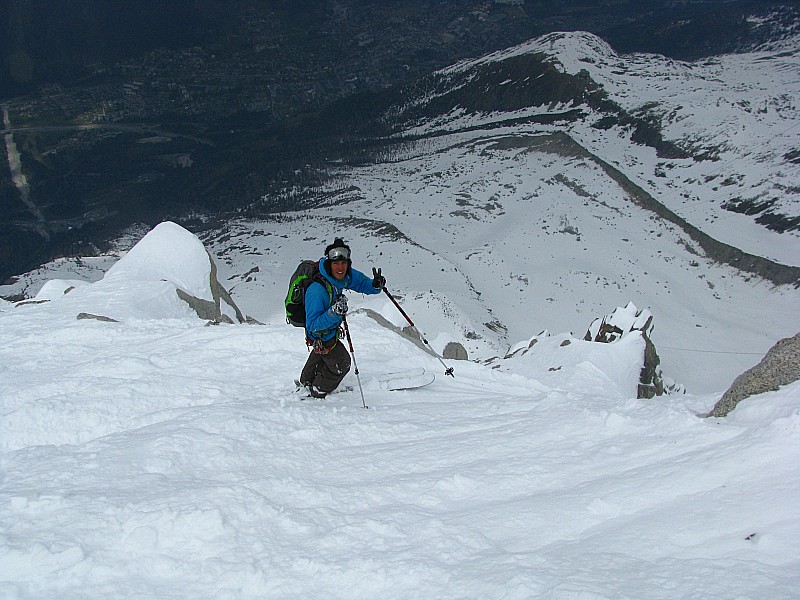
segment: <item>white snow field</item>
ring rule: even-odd
[[[612,344],[589,343],[560,334],[541,338],[532,348],[489,366],[454,360],[455,378],[445,377],[439,361],[358,311],[348,317],[368,411],[362,408],[358,380],[352,372],[344,382],[355,389],[320,400],[302,400],[291,385],[307,356],[301,332],[284,324],[207,326],[177,301],[177,286],[197,293],[208,262],[198,244],[176,226],[158,227],[102,279],[40,304],[0,304],[0,598],[9,599],[388,599],[556,599],[797,598],[800,588],[800,382],[743,402],[726,419],[704,419],[719,395],[687,395],[637,401],[635,391],[643,340],[633,333]],[[420,366],[438,375],[433,385],[414,391],[380,392],[378,374]],[[78,311],[113,309],[117,323],[75,319]]]

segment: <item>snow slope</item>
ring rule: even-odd
[[[777,340],[800,331],[800,292],[792,286],[779,286],[711,259],[686,231],[633,202],[630,189],[609,176],[607,164],[695,227],[737,248],[790,265],[800,265],[800,238],[796,229],[780,234],[754,221],[757,215],[737,214],[721,207],[738,198],[769,202],[787,218],[797,216],[800,164],[789,158],[796,149],[800,116],[794,98],[800,97],[800,60],[793,45],[687,64],[653,55],[618,55],[599,38],[578,32],[550,35],[506,51],[454,66],[442,73],[463,87],[476,77],[475,67],[529,52],[544,53],[555,68],[575,76],[584,68],[626,112],[659,120],[666,139],[707,157],[703,160],[662,158],[652,147],[632,142],[632,132],[624,126],[594,127],[605,115],[583,105],[543,104],[515,112],[478,113],[459,109],[411,125],[402,133],[407,141],[373,164],[350,167],[332,163],[335,179],[319,191],[319,207],[260,221],[239,220],[202,234],[203,241],[219,262],[220,279],[247,313],[266,323],[283,323],[282,304],[288,277],[301,258],[317,258],[337,234],[353,246],[356,269],[382,266],[391,288],[440,351],[449,340],[463,343],[472,359],[489,360],[544,330],[582,337],[592,320],[630,302],[654,314],[654,339],[665,373],[696,393],[722,393],[739,374],[756,363]],[[109,260],[59,261],[0,290],[3,294],[24,293],[32,298],[48,278],[98,280]],[[586,118],[542,123],[524,117],[559,115],[577,107]],[[360,305],[390,315],[383,297],[355,301]],[[518,73],[500,85],[521,87],[526,73]]]
[[[365,397],[371,409],[363,410],[354,374],[344,381],[356,388],[321,401],[299,399],[290,381],[307,356],[300,331],[281,324],[206,327],[198,318],[147,316],[119,276],[118,323],[78,320],[69,295],[0,311],[0,596],[7,598],[430,598],[795,598],[800,585],[800,477],[796,468],[800,453],[800,384],[747,400],[726,419],[702,419],[717,397],[691,395],[636,401],[632,368],[644,347],[635,334],[607,346],[554,335],[492,368],[471,362],[456,362],[454,379],[442,376],[440,362],[361,313],[349,317]],[[381,392],[376,378],[381,372],[419,366],[438,374],[433,385],[416,391]],[[140,286],[158,291],[170,254],[133,254],[132,265],[121,261],[116,273],[153,273],[153,280],[136,276]],[[181,256],[186,236],[159,237],[162,249]],[[102,281],[70,292],[110,294]],[[202,272],[206,259],[184,263],[187,274]]]
[[[560,71],[574,76],[582,72],[600,85],[609,98],[629,113],[657,123],[665,138],[702,160],[668,159],[630,142],[630,132],[615,127],[607,131],[595,127],[603,114],[591,114],[572,124],[556,124],[592,152],[612,163],[666,206],[714,238],[757,255],[766,256],[785,264],[800,265],[800,237],[797,228],[781,235],[752,220],[766,210],[795,218],[800,217],[800,163],[795,159],[800,137],[800,54],[797,34],[777,47],[691,62],[678,61],[654,54],[619,55],[599,37],[585,32],[555,32],[473,61],[466,61],[442,72],[447,77],[467,76],[476,68],[530,53],[541,53]],[[511,115],[500,113],[490,115],[462,114],[423,125],[416,132],[460,129],[481,123],[507,120]],[[739,214],[724,208],[747,199],[770,207]],[[530,114],[557,114],[565,106],[531,107]],[[506,86],[520,85],[519,81],[507,81]]]
[[[595,127],[606,115],[579,103],[584,119],[534,122],[528,118],[561,115],[576,107],[560,104],[533,105],[515,112],[475,112],[461,108],[411,124],[404,134],[418,137],[372,165],[337,169],[338,179],[323,190],[329,205],[270,223],[236,223],[205,240],[230,265],[230,282],[242,296],[262,287],[276,306],[283,292],[283,276],[298,255],[315,255],[335,233],[357,242],[357,265],[381,262],[392,286],[405,293],[426,331],[463,343],[474,358],[486,359],[543,330],[583,332],[593,319],[631,301],[655,315],[654,339],[667,374],[698,392],[723,391],[737,375],[754,364],[777,340],[800,331],[800,295],[794,286],[778,286],[710,258],[688,231],[633,202],[631,189],[609,175],[607,164],[692,226],[726,244],[789,265],[800,265],[800,237],[797,230],[779,233],[754,220],[758,214],[738,214],[722,207],[741,198],[774,203],[771,209],[791,219],[799,215],[800,164],[788,158],[796,148],[800,115],[794,98],[800,96],[800,55],[793,49],[765,50],[688,64],[653,55],[619,55],[597,37],[577,32],[559,33],[443,71],[439,94],[448,94],[481,80],[480,65],[501,69],[504,60],[527,53],[543,53],[556,68],[574,75],[584,69],[627,113],[659,121],[665,139],[706,159],[665,159],[650,147],[635,143],[628,127]],[[500,86],[525,88],[525,73],[512,70]],[[265,259],[276,267],[269,274],[252,272]],[[433,94],[416,97],[417,105],[432,102]]]

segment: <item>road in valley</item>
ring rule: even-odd
[[[30,199],[30,187],[26,177],[22,171],[21,158],[14,139],[7,106],[3,105],[2,109],[3,115],[4,136],[8,162],[10,168],[12,180],[20,195],[22,201],[34,217],[34,227],[37,232],[45,238],[49,240],[49,233],[45,225],[45,219],[43,214],[36,204]]]

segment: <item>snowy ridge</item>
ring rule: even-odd
[[[799,291],[716,261],[688,231],[642,207],[632,196],[645,194],[712,238],[749,253],[788,265],[800,265],[800,238],[795,228],[780,233],[755,220],[769,214],[770,208],[743,215],[723,208],[739,198],[772,203],[789,220],[796,212],[800,164],[787,158],[800,122],[794,97],[800,97],[797,53],[761,50],[688,64],[652,55],[617,55],[598,37],[579,33],[553,34],[478,62],[492,65],[491,80],[507,91],[518,111],[473,111],[437,100],[443,112],[414,121],[382,160],[355,168],[332,165],[334,180],[317,192],[328,201],[315,209],[256,221],[239,220],[203,234],[203,241],[217,260],[220,280],[246,312],[264,323],[281,323],[286,280],[301,258],[317,258],[337,234],[352,243],[356,268],[383,267],[390,285],[440,352],[448,341],[462,342],[474,361],[500,356],[543,330],[582,334],[593,320],[631,302],[654,315],[653,337],[665,374],[696,393],[721,392],[742,372],[756,363],[777,340],[800,331]],[[556,87],[573,83],[581,69],[588,71],[587,91],[597,82],[624,114],[658,118],[668,141],[718,155],[718,159],[664,158],[651,146],[632,141],[632,126],[621,117],[609,125],[609,113],[577,95],[577,103],[529,104],[513,91],[529,78],[524,69],[540,69],[539,62],[520,63],[512,77],[502,69],[501,58],[541,51],[570,76],[565,80],[544,69]],[[47,278],[98,280],[114,258],[63,260],[21,277],[18,284],[0,290],[5,295],[35,296]],[[474,86],[479,73],[467,66],[449,72],[436,93],[466,101],[462,87]],[[393,319],[390,303],[380,297],[353,301]],[[433,100],[423,94],[409,99],[419,107]],[[750,96],[766,101],[766,113]],[[392,116],[402,120],[406,106]]]
[[[511,57],[532,53],[542,53],[550,56],[554,63],[563,65],[560,52],[567,50],[571,53],[574,48],[579,48],[583,59],[587,62],[593,59],[603,58],[609,60],[618,59],[618,55],[609,44],[594,34],[579,31],[577,32],[554,32],[513,47],[495,52],[479,58],[461,61],[450,67],[441,70],[440,73],[448,75],[465,73],[481,65],[505,60]]]
[[[344,380],[355,388],[320,401],[300,400],[291,381],[307,356],[300,331],[282,324],[205,326],[197,317],[160,318],[157,310],[148,315],[121,285],[117,306],[130,311],[116,323],[76,320],[69,295],[0,312],[0,524],[0,592],[10,598],[108,598],[128,595],[157,598],[443,598],[619,597],[655,599],[696,596],[794,598],[798,584],[800,475],[795,467],[800,456],[800,383],[744,402],[727,419],[698,419],[715,404],[717,395],[634,399],[643,339],[634,333],[610,344],[588,343],[565,334],[550,336],[494,367],[457,361],[454,378],[440,377],[426,389],[382,393],[377,374],[419,366],[436,373],[442,365],[408,341],[357,312],[349,320],[369,410],[363,410],[353,373]],[[138,276],[172,269],[162,255],[132,252],[131,265],[119,267],[148,289],[161,283]],[[188,237],[160,238],[179,257]],[[204,270],[206,258],[199,254],[185,265],[188,275]],[[111,293],[100,282],[81,286],[81,293]]]
[[[595,35],[579,32],[552,34],[526,44],[442,71],[435,83],[436,95],[419,95],[418,105],[435,104],[445,112],[410,121],[406,134],[419,141],[390,162],[340,171],[337,188],[353,190],[349,204],[307,213],[312,219],[349,214],[389,224],[436,258],[420,264],[436,270],[443,259],[452,266],[437,276],[436,286],[417,285],[418,271],[408,271],[387,248],[388,272],[400,274],[399,285],[410,286],[423,296],[447,288],[452,278],[467,280],[472,295],[444,292],[473,325],[460,327],[472,356],[482,359],[542,330],[583,330],[592,319],[630,301],[654,313],[655,339],[667,373],[697,391],[723,387],[779,339],[799,330],[796,289],[762,282],[758,276],[719,265],[689,231],[634,205],[631,195],[643,193],[710,238],[753,255],[795,267],[800,265],[800,238],[795,224],[782,233],[770,227],[800,219],[799,164],[791,159],[800,119],[794,97],[800,97],[800,60],[797,53],[765,50],[688,63],[653,55],[619,55]],[[534,104],[509,112],[465,109],[474,100],[463,88],[494,81],[504,89],[529,89],[525,72],[504,76],[502,61],[537,52],[573,77],[584,71],[629,116],[658,122],[664,141],[683,148],[696,158],[668,158],[634,140],[629,124],[603,125],[610,115],[584,99],[572,104]],[[710,354],[725,349],[716,360],[697,371],[698,350]],[[497,98],[520,105],[513,91]],[[492,323],[493,334],[480,332],[478,324]],[[454,335],[453,326],[431,324]]]
[[[757,256],[768,250],[767,257],[788,265],[799,265],[800,198],[796,183],[800,177],[800,164],[791,158],[795,154],[800,107],[794,99],[800,96],[800,54],[795,49],[784,51],[768,49],[688,63],[650,54],[617,55],[603,40],[587,32],[551,33],[521,45],[471,61],[465,61],[440,73],[445,82],[453,81],[453,88],[448,91],[444,82],[438,96],[453,94],[488,67],[501,68],[504,61],[535,53],[569,76],[585,73],[616,104],[634,118],[657,123],[665,139],[699,160],[667,159],[631,145],[630,132],[624,127],[599,126],[610,115],[589,106],[587,98],[568,105],[534,105],[512,112],[475,113],[454,107],[449,113],[412,126],[408,132],[418,136],[434,132],[463,130],[493,123],[506,125],[519,119],[564,114],[570,107],[587,113],[577,121],[543,125],[510,126],[520,132],[564,131],[593,153],[610,162],[673,211],[713,237]],[[512,78],[504,83],[511,88],[527,86],[526,79]],[[796,48],[800,41],[800,34],[790,36]],[[772,231],[789,228],[782,236]]]

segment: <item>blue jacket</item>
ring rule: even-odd
[[[319,271],[331,286],[332,298],[326,287],[319,282],[314,282],[307,288],[304,301],[306,314],[306,336],[311,340],[321,339],[323,341],[327,341],[335,337],[343,319],[330,310],[331,304],[346,288],[365,294],[378,294],[382,290],[372,287],[372,279],[361,272],[350,268],[342,281],[338,281],[329,273],[326,264],[328,259],[324,258],[319,261]]]

